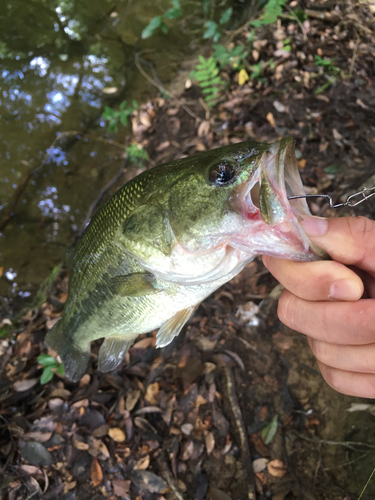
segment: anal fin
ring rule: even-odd
[[[120,337],[110,337],[106,338],[100,348],[99,353],[98,366],[99,370],[105,373],[114,370],[123,360],[127,352],[133,343],[135,338],[128,339],[124,340],[124,338]]]
[[[193,314],[195,311],[197,306],[193,306],[182,310],[177,313],[171,318],[164,323],[163,323],[158,332],[156,338],[156,347],[160,348],[166,346],[178,335],[185,324]]]

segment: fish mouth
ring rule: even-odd
[[[326,254],[312,242],[303,229],[300,223],[305,215],[312,215],[305,198],[289,200],[289,196],[304,196],[305,192],[299,172],[295,155],[294,142],[292,138],[284,138],[278,142],[271,144],[269,148],[262,156],[257,169],[245,188],[242,207],[245,211],[245,217],[255,223],[252,228],[256,235],[255,240],[258,240],[265,249],[264,253],[278,257],[288,257],[297,260],[313,260],[321,258],[327,258]]]

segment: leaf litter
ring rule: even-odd
[[[39,355],[55,356],[42,344],[46,332],[59,319],[67,291],[67,270],[62,270],[47,301],[39,309],[26,312],[20,321],[14,338],[1,338],[1,390],[0,479],[1,495],[10,500],[33,498],[72,500],[125,498],[149,500],[203,498],[218,500],[249,498],[250,481],[258,498],[288,499],[305,498],[339,500],[356,497],[372,471],[362,464],[374,461],[374,439],[365,431],[373,426],[373,406],[336,393],[325,384],[303,337],[283,327],[277,319],[276,282],[256,259],[239,275],[203,303],[180,337],[164,350],[154,350],[155,335],[143,335],[131,349],[125,363],[112,373],[103,374],[96,371],[98,346],[93,346],[90,370],[76,385],[55,370],[46,385],[39,382],[44,369],[36,362]],[[295,138],[301,175],[308,191],[346,197],[373,175],[375,82],[372,66],[375,49],[371,15],[363,3],[341,2],[337,9],[333,3],[306,2],[304,28],[285,18],[275,29],[264,28],[260,39],[254,41],[251,64],[261,63],[264,79],[231,82],[222,103],[207,115],[199,104],[190,105],[201,118],[200,124],[175,105],[159,97],[142,108],[133,122],[134,136],[141,141],[151,158],[160,163],[219,146],[246,140],[271,142],[289,134]],[[317,93],[327,82],[323,66],[317,66],[318,57],[332,60],[342,76]],[[375,209],[365,204],[354,211],[350,207],[339,213],[375,216]],[[310,205],[315,215],[335,215],[322,200]],[[180,99],[190,101],[197,95],[197,88],[189,85]],[[2,328],[13,325],[7,317],[1,321]],[[233,378],[226,378],[224,366],[229,366]],[[375,495],[375,487],[369,484],[367,495]],[[283,50],[286,38],[293,50]],[[273,71],[268,63],[271,58],[276,63]]]

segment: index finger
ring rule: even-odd
[[[365,217],[322,218],[306,216],[301,224],[307,234],[315,244],[327,252],[333,259],[346,265],[351,265],[368,272],[371,276],[375,278],[375,221],[369,219]]]

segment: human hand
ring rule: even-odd
[[[349,217],[325,219],[314,217],[305,217],[302,225],[313,242],[331,256],[332,261],[296,262],[263,256],[264,264],[286,289],[279,299],[278,314],[281,321],[291,328],[307,335],[310,346],[317,359],[323,377],[331,387],[344,394],[370,398],[375,398],[375,221],[362,217]]]

